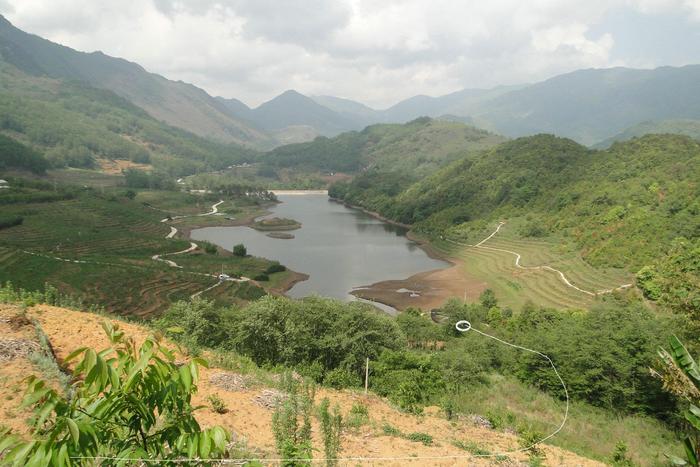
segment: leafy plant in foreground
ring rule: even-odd
[[[31,439],[26,441],[5,430],[0,439],[0,453],[5,452],[0,464],[35,466],[59,466],[82,465],[90,458],[100,465],[126,465],[137,459],[153,459],[170,460],[199,458],[206,459],[221,458],[225,453],[229,435],[220,426],[202,430],[194,417],[190,398],[197,388],[199,366],[206,362],[195,359],[181,366],[175,365],[175,356],[154,337],[148,337],[138,349],[134,341],[112,324],[105,322],[103,326],[112,346],[99,352],[89,348],[80,348],[66,357],[66,363],[78,359],[73,375],[75,381],[67,397],[52,389],[43,381],[34,377],[28,378],[28,387],[23,406],[34,406]]]
[[[661,376],[664,383],[664,388],[688,401],[690,407],[682,414],[693,430],[684,438],[684,444],[686,455],[686,459],[666,454],[675,465],[690,465],[696,467],[700,465],[700,408],[697,404],[700,399],[700,368],[682,343],[676,336],[672,336],[669,341],[670,351],[662,349],[658,352],[666,367],[665,373]]]

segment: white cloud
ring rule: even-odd
[[[18,27],[81,50],[99,50],[134,61],[169,78],[193,82],[213,94],[236,97],[254,105],[292,87],[306,94],[331,94],[354,99],[381,107],[415,94],[441,94],[467,87],[482,87],[533,81],[578,68],[611,66],[625,63],[610,59],[616,31],[606,31],[590,38],[589,30],[608,12],[618,8],[631,8],[650,15],[673,11],[700,17],[700,0],[490,0],[486,2],[460,2],[445,0],[245,0],[0,0],[0,8]]]

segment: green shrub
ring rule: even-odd
[[[270,278],[269,278],[268,274],[264,273],[259,273],[253,277],[253,280],[258,281],[263,281],[261,282],[269,281]]]
[[[402,437],[403,433],[397,428],[387,423],[385,423],[382,427],[382,429],[383,433],[389,436]]]
[[[324,451],[327,467],[333,467],[338,465],[338,457],[341,447],[342,423],[342,417],[336,404],[333,409],[332,414],[329,408],[330,403],[328,399],[324,398],[319,407],[319,416],[321,423],[321,428],[324,445]]]
[[[282,379],[281,384],[287,392],[287,398],[277,406],[272,417],[273,432],[278,453],[282,459],[296,459],[282,462],[283,466],[307,465],[312,458],[311,421],[311,414],[315,393],[315,387],[308,382],[300,383],[294,379],[290,373],[286,373]]]
[[[354,387],[359,387],[362,383],[360,378],[356,373],[344,368],[335,368],[326,373],[323,379],[323,384],[332,387],[336,389],[340,389]]]
[[[235,244],[233,248],[232,252],[234,256],[240,257],[244,257],[247,256],[247,251],[246,247],[242,244]]]
[[[479,456],[487,456],[492,453],[487,449],[482,447],[478,444],[474,442],[470,441],[464,441],[454,440],[452,444],[460,449],[464,450],[474,455]]]
[[[219,426],[202,430],[194,416],[190,398],[197,389],[199,360],[195,359],[182,366],[176,365],[174,355],[154,338],[147,338],[138,349],[124,333],[106,321],[103,325],[112,346],[100,352],[87,348],[77,349],[66,358],[66,363],[79,358],[74,371],[74,382],[70,398],[60,394],[36,377],[29,377],[24,404],[35,407],[30,441],[6,431],[0,435],[0,450],[8,449],[2,461],[16,465],[45,465],[45,460],[51,458],[56,465],[71,465],[74,458],[103,456],[110,457],[170,460],[184,457],[219,458],[224,457],[229,434]]]
[[[405,438],[410,441],[419,442],[427,446],[432,445],[433,441],[433,437],[427,433],[419,432],[414,432],[406,435]]]
[[[227,413],[228,410],[224,402],[218,394],[212,394],[208,396],[208,400],[211,405],[212,410],[218,414],[222,414]]]
[[[369,414],[367,406],[361,403],[353,403],[345,422],[345,425],[350,428],[356,429],[361,426],[366,425],[369,421]]]
[[[283,272],[287,270],[287,268],[279,263],[276,262],[272,264],[266,269],[266,274],[273,274],[279,272]]]

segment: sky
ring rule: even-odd
[[[170,79],[193,83],[211,94],[237,98],[254,107],[290,88],[308,95],[331,95],[352,99],[380,109],[417,94],[440,95],[466,88],[486,88],[502,85],[531,83],[577,69],[622,66],[639,68],[700,63],[700,0],[334,0],[0,0],[0,12],[19,28],[82,51],[99,51],[135,62]]]

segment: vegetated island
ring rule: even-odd
[[[260,231],[286,231],[299,229],[302,225],[297,220],[274,217],[272,218],[264,219],[251,223],[250,227]]]
[[[284,232],[270,232],[265,235],[271,238],[280,239],[293,239],[296,237],[292,234],[291,234]]]

